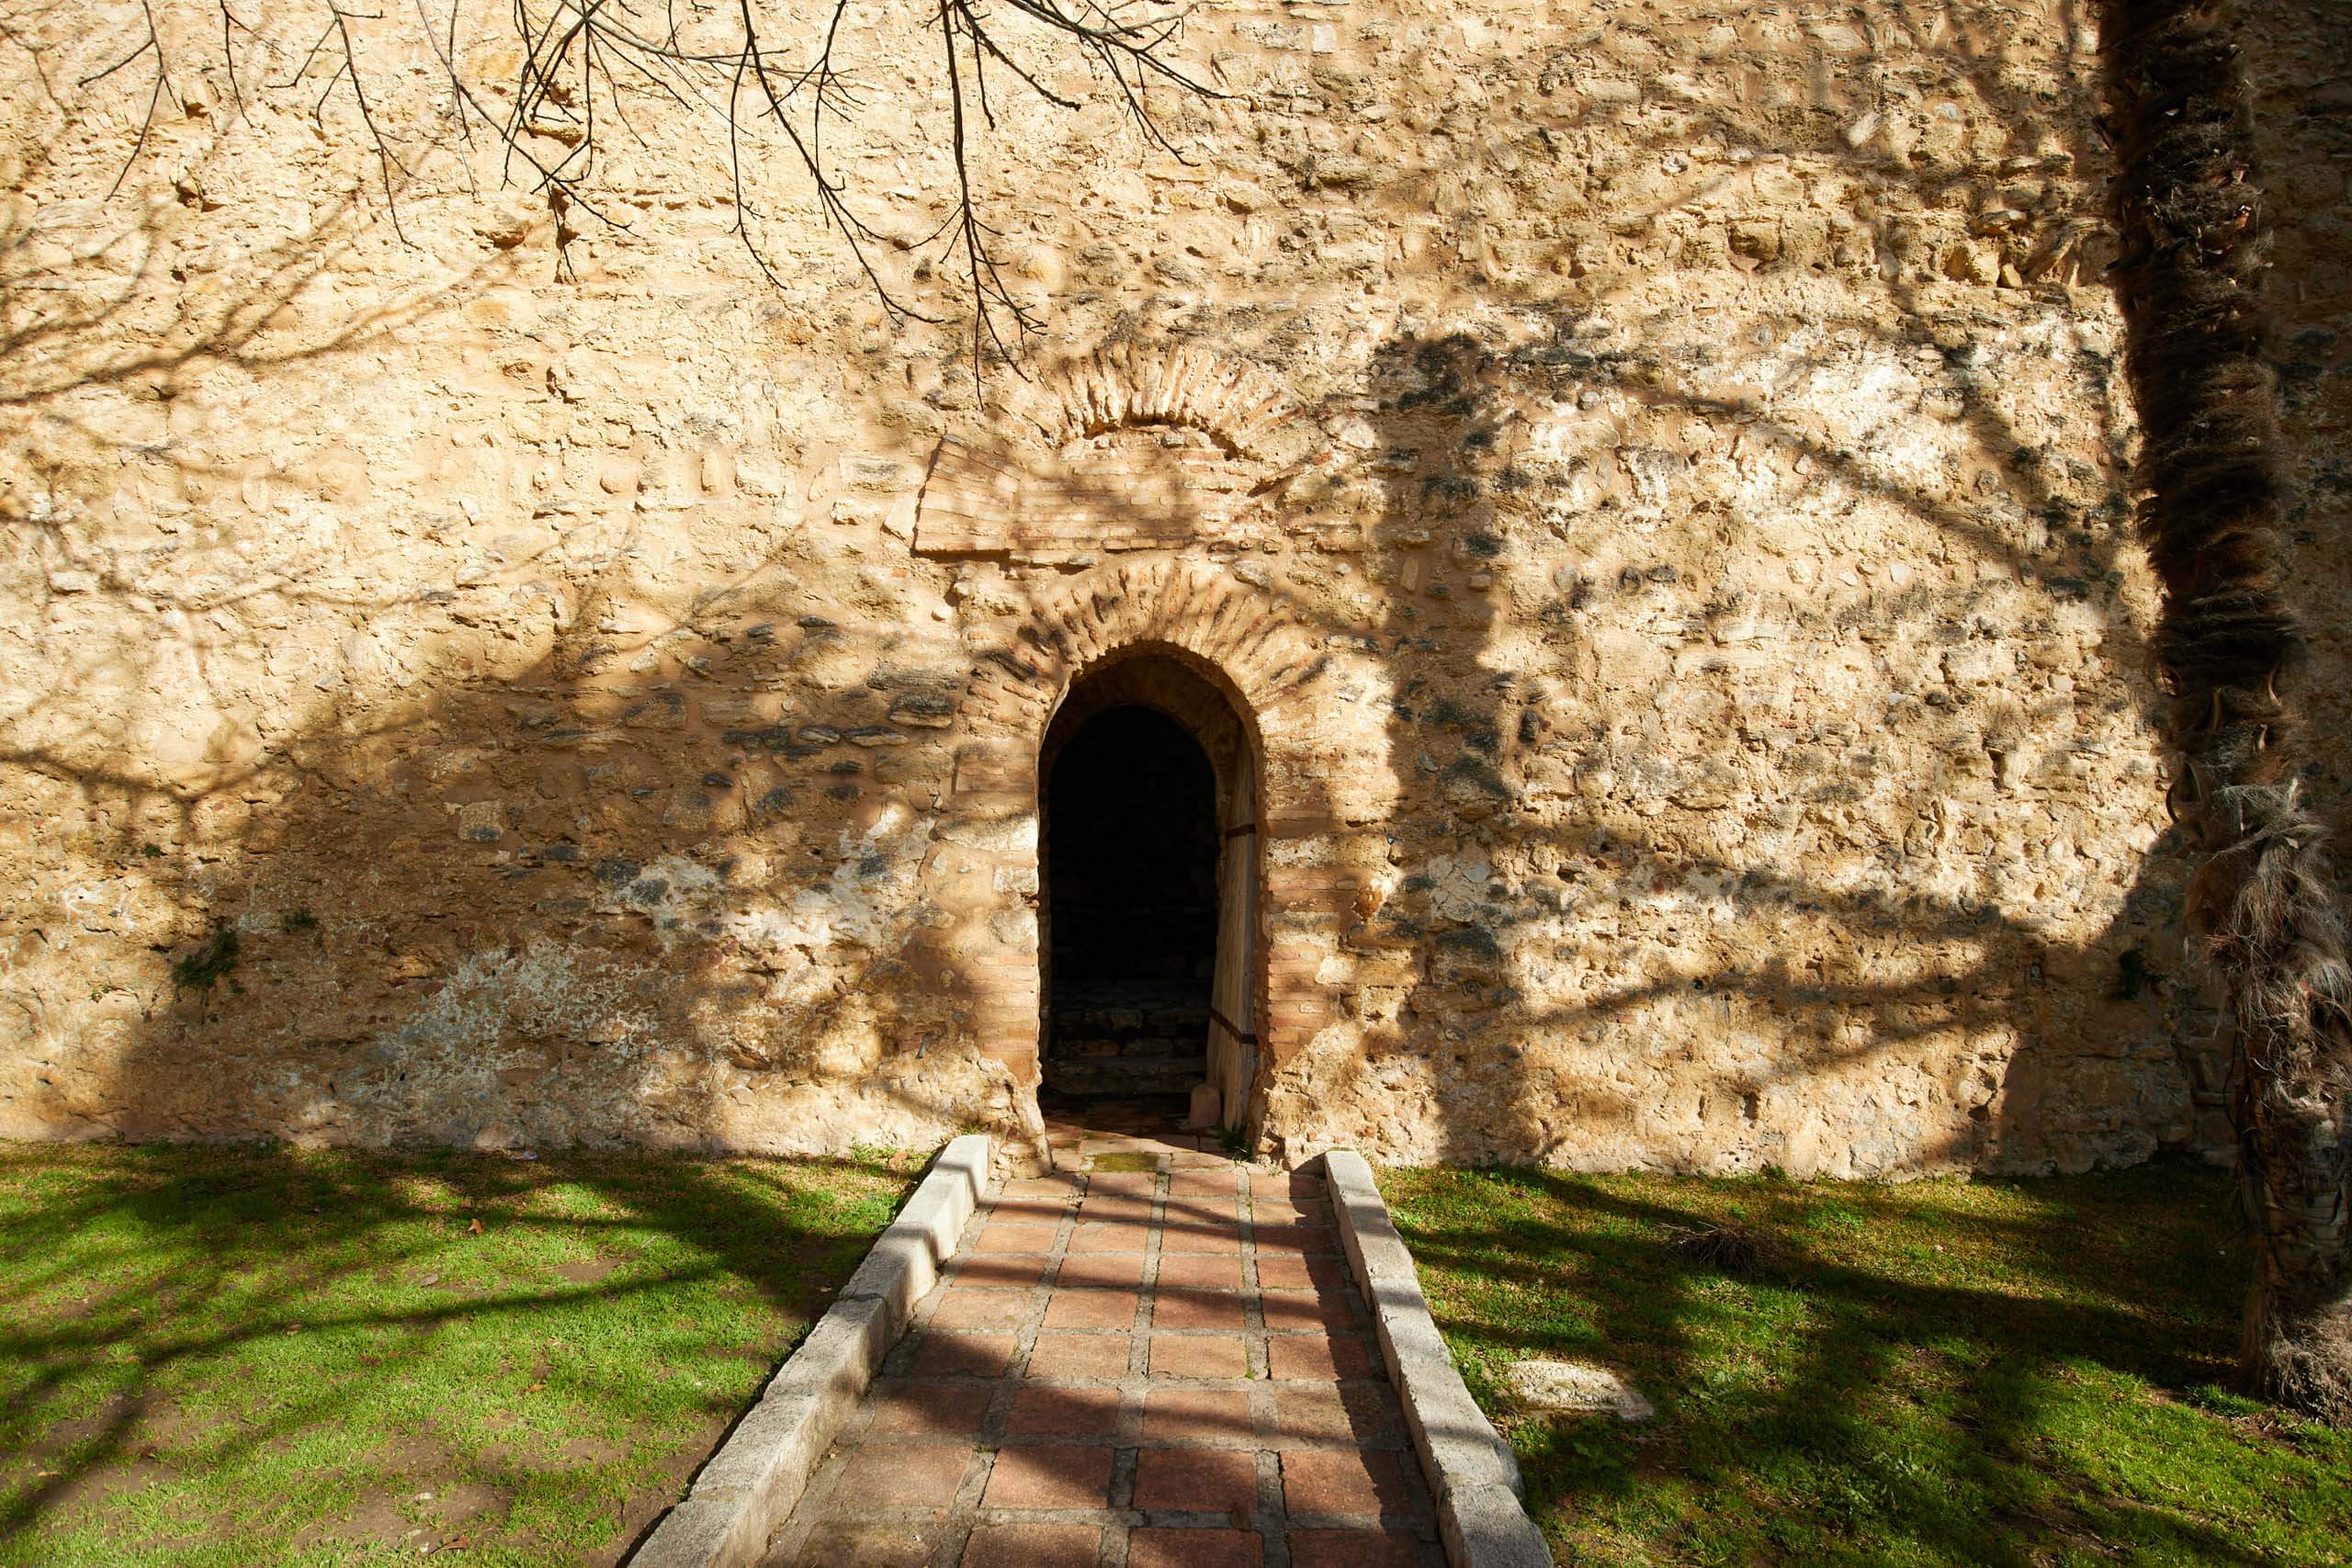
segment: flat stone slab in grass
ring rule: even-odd
[[[1517,1399],[1531,1409],[1555,1414],[1606,1414],[1626,1423],[1647,1420],[1655,1415],[1652,1405],[1628,1381],[1612,1370],[1593,1363],[1533,1359],[1510,1362],[1506,1369],[1506,1382]]]

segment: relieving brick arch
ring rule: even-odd
[[[1105,349],[1021,388],[1022,412],[1053,445],[1128,425],[1167,424],[1202,429],[1230,457],[1259,457],[1273,435],[1293,420],[1280,386],[1261,370],[1193,344],[1160,348],[1125,346]]]
[[[1349,864],[1354,825],[1379,820],[1385,765],[1374,726],[1358,739],[1337,695],[1349,682],[1345,664],[1272,592],[1251,586],[1217,563],[1158,558],[1111,564],[1060,586],[993,639],[979,644],[959,723],[955,778],[941,837],[955,852],[933,861],[944,874],[933,899],[949,917],[943,946],[970,1006],[981,1049],[1008,1066],[1032,1113],[1040,1073],[1040,998],[1037,942],[1039,761],[1048,726],[1073,685],[1093,671],[1125,660],[1156,656],[1182,663],[1223,692],[1247,731],[1260,794],[1259,1008],[1261,1084],[1332,1021],[1332,1002],[1318,976],[1337,949],[1340,920],[1355,902],[1361,878]]]
[[[1187,345],[1163,348],[1116,347],[1080,359],[1016,387],[986,427],[945,437],[933,455],[919,502],[913,546],[918,554],[952,558],[1007,551],[1039,558],[1116,549],[1183,548],[1249,536],[1274,525],[1267,505],[1256,498],[1261,482],[1284,461],[1296,462],[1306,430],[1270,376],[1251,366]]]

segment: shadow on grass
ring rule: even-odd
[[[465,1155],[313,1154],[270,1148],[147,1148],[0,1154],[0,1211],[13,1244],[0,1269],[0,1562],[97,1562],[162,1551],[180,1562],[354,1561],[463,1543],[475,1557],[612,1562],[662,1509],[886,1224],[915,1172],[899,1158],[709,1162],[661,1155],[552,1156],[529,1163]]]
[[[2328,1559],[2352,1519],[2351,1443],[2269,1417],[2216,1390],[2233,1366],[2238,1274],[2220,1172],[2162,1166],[2103,1177],[1837,1189],[1777,1180],[1575,1177],[1532,1169],[1390,1172],[1387,1182],[1450,1341],[1526,1466],[1530,1509],[1583,1560],[2045,1562],[2111,1557],[2218,1562]],[[1602,1359],[1626,1371],[1660,1411],[1647,1426],[1555,1420],[1514,1407],[1500,1376],[1503,1363],[1526,1356]],[[1677,1237],[1730,1223],[1758,1242],[1758,1265],[1742,1277],[1684,1256]]]

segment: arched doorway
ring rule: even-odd
[[[1105,663],[1075,682],[1048,728],[1040,752],[1042,1098],[1048,1106],[1144,1127],[1247,1126],[1257,1061],[1257,789],[1253,751],[1242,721],[1217,685],[1171,651],[1147,649]]]

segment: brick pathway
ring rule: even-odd
[[[1429,1499],[1330,1223],[1320,1178],[1248,1171],[1204,1154],[1158,1155],[1158,1170],[1110,1170],[1011,1183],[971,1224],[946,1281],[933,1292],[769,1550],[773,1567],[876,1568],[902,1564],[1061,1568],[1377,1568],[1441,1564]]]

